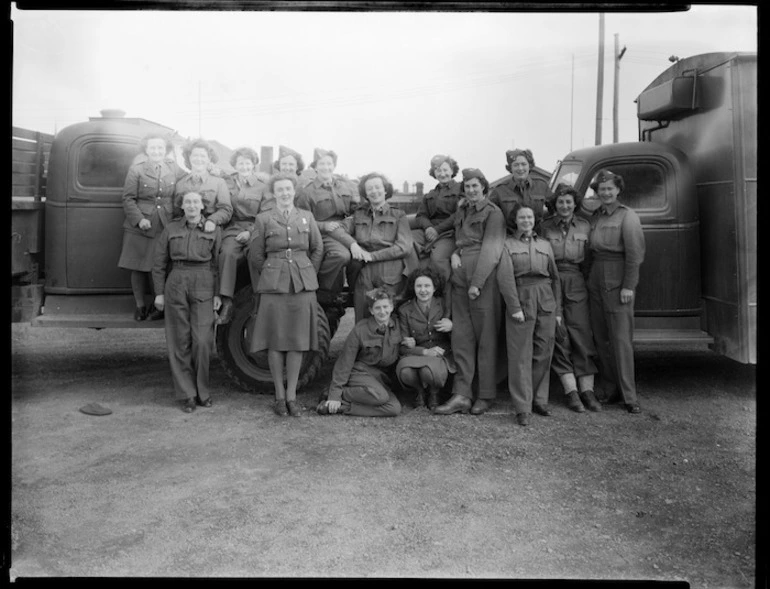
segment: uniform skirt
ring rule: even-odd
[[[260,294],[260,301],[251,342],[251,352],[257,352],[262,350],[285,351],[307,351],[319,349],[318,338],[317,300],[315,291],[303,291],[298,293],[277,294],[267,293]]]
[[[151,272],[154,262],[154,254],[157,241],[157,236],[151,237],[128,231],[124,231],[121,255],[118,262],[118,267],[130,270],[145,272]]]
[[[396,375],[402,387],[405,386],[401,379],[400,373],[402,369],[407,368],[419,369],[424,368],[428,368],[432,374],[433,380],[433,384],[438,387],[443,387],[446,383],[449,373],[454,371],[450,365],[446,358],[431,356],[415,356],[409,355],[401,358],[398,362],[396,368]]]

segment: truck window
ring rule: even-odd
[[[665,184],[665,175],[664,170],[659,164],[651,162],[637,162],[608,166],[607,167],[624,178],[625,188],[618,199],[624,204],[636,210],[653,209],[663,209],[667,203]],[[593,199],[597,198],[593,190],[589,187],[585,195],[585,199]]]
[[[137,144],[107,142],[103,141],[92,141],[83,144],[78,155],[77,168],[77,181],[80,186],[92,188],[123,188],[128,169],[137,151]]]
[[[553,179],[551,183],[551,189],[553,190],[561,183],[567,184],[574,187],[580,175],[582,168],[582,162],[568,162],[566,163],[562,163]]]

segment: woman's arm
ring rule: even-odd
[[[125,180],[122,198],[123,207],[125,215],[130,224],[135,227],[138,226],[139,222],[145,218],[137,204],[138,195],[139,173],[136,167],[132,166],[129,170]]]
[[[471,281],[471,285],[481,289],[489,276],[498,264],[502,253],[505,236],[505,222],[503,214],[500,209],[496,208],[490,212],[487,218],[483,237],[481,250]]]
[[[342,397],[342,387],[348,383],[350,376],[361,346],[361,341],[358,334],[358,330],[354,329],[348,334],[341,352],[335,363],[329,388],[328,397],[329,401],[341,401]]]
[[[370,253],[373,262],[399,259],[406,257],[413,246],[413,240],[407,217],[404,215],[398,218],[396,239],[393,245]]]
[[[317,223],[311,213],[309,216],[308,214],[309,220],[310,233],[309,238],[309,253],[310,260],[316,272],[318,272],[322,263],[324,250],[322,237]]]

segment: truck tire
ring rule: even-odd
[[[233,299],[233,318],[228,324],[216,326],[216,343],[219,360],[231,381],[244,391],[268,394],[274,393],[274,386],[267,359],[267,352],[263,351],[253,354],[249,352],[252,329],[256,315],[252,286],[248,285],[240,289]],[[298,382],[298,391],[314,379],[323,363],[328,358],[331,335],[326,315],[321,307],[317,305],[319,351],[305,352]]]

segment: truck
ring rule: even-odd
[[[646,241],[646,256],[641,268],[635,308],[635,341],[659,344],[703,342],[716,352],[743,364],[756,364],[756,272],[757,54],[745,52],[716,52],[680,59],[658,76],[637,96],[638,141],[608,144],[574,150],[557,163],[551,179],[552,189],[561,183],[572,185],[584,197],[580,213],[589,216],[600,204],[589,185],[598,170],[607,169],[622,176],[626,185],[618,200],[634,209],[641,219]]]

